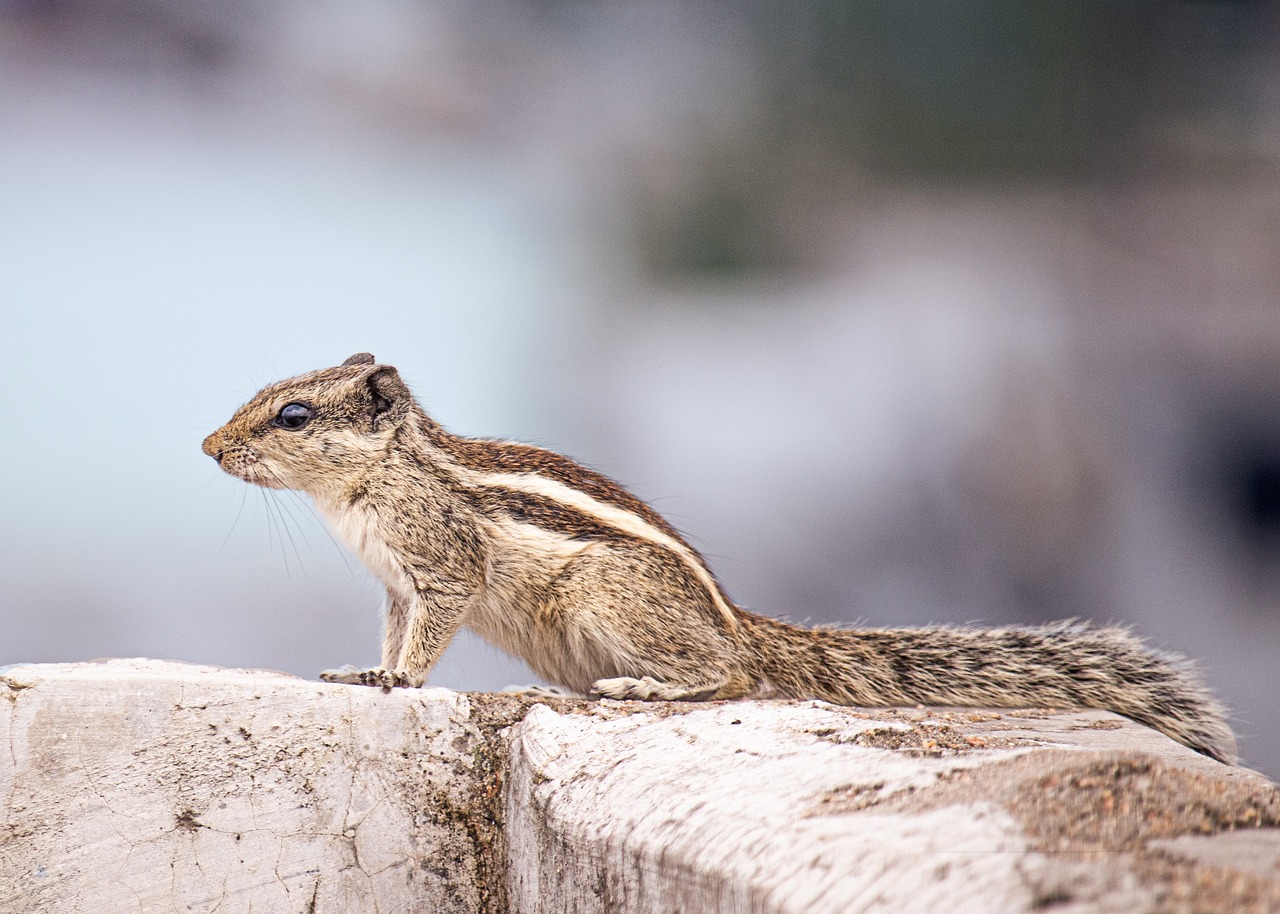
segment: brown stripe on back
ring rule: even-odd
[[[634,540],[630,535],[587,514],[549,498],[496,486],[472,489],[469,494],[486,514],[502,514],[514,520],[577,539],[607,541]]]
[[[522,474],[536,474],[564,484],[602,502],[621,508],[635,514],[657,529],[683,543],[683,538],[667,521],[645,503],[602,474],[582,466],[571,459],[555,452],[524,444],[483,439],[470,439],[452,435],[438,428],[433,430],[433,442],[467,469],[485,472]]]
[[[597,519],[591,515],[550,498],[497,486],[483,486],[468,490],[468,494],[480,510],[491,516],[496,514],[552,532],[580,540],[636,543],[657,549],[670,561],[683,565],[685,560],[673,554],[671,550],[649,540],[635,536]],[[727,608],[733,606],[715,578],[697,553],[690,548],[692,561],[698,564],[706,574],[711,588]],[[724,609],[727,614],[733,609]]]
[[[479,472],[536,475],[561,483],[603,503],[631,512],[687,549],[691,558],[707,575],[713,587],[727,606],[734,606],[702,557],[661,515],[606,476],[555,452],[525,444],[487,439],[472,439],[453,435],[429,418],[423,426],[430,441],[465,468]],[[475,490],[488,505],[518,520],[578,538],[610,541],[635,540],[634,536],[551,498],[515,491],[496,485]]]

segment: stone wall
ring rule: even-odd
[[[813,701],[651,705],[422,690],[381,691],[298,680],[284,674],[136,660],[15,667],[0,672],[0,912],[307,912],[439,912],[962,911],[1264,911],[1280,909],[1280,795],[1267,781],[1249,770],[1221,766],[1123,718],[1101,712],[838,708]]]

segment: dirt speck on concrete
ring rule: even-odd
[[[989,735],[967,734],[957,727],[934,720],[920,720],[905,726],[872,727],[851,734],[827,730],[810,731],[816,736],[829,742],[896,751],[911,757],[947,757],[978,750],[1004,749],[1035,745],[1033,741]]]
[[[1114,755],[1032,780],[1015,797],[1011,807],[1044,848],[1051,850],[1090,849],[1139,850],[1151,839],[1193,834],[1205,835],[1238,828],[1280,827],[1280,791],[1272,784],[1222,781],[1205,772],[1172,766],[1141,756]]]
[[[829,791],[821,797],[816,806],[805,814],[805,818],[840,814],[857,811],[878,805],[883,799],[883,790],[886,785],[884,781],[870,783],[842,785]]]
[[[1280,788],[1259,778],[1236,776],[1237,770],[1223,767],[1222,771],[1172,765],[1145,753],[1119,752],[1084,759],[1070,751],[1048,750],[977,768],[950,771],[929,789],[886,797],[879,805],[882,811],[918,812],[943,806],[996,802],[1019,822],[1035,850],[1066,858],[1103,858],[1129,867],[1156,899],[1155,910],[1196,914],[1258,914],[1280,911],[1280,881],[1224,866],[1206,865],[1149,845],[1151,841],[1188,835],[1211,835],[1232,830],[1280,828]],[[1071,889],[1045,883],[1043,908],[1049,909],[1076,901]]]

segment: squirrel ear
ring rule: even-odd
[[[393,417],[403,415],[411,398],[411,394],[394,367],[383,366],[367,375],[365,379],[370,397],[370,417],[375,428],[383,417],[389,414]]]
[[[375,358],[371,353],[365,352],[361,352],[353,355],[346,359],[340,367],[347,367],[367,365],[374,365],[376,362]]]

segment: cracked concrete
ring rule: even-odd
[[[1104,712],[847,709],[811,702],[652,704],[352,687],[305,681],[276,673],[125,660],[0,669],[0,848],[0,911],[345,914],[349,912],[672,912],[1108,911],[1280,911],[1280,794],[1258,774],[1213,763],[1143,727]]]
[[[1202,911],[1208,914],[1280,911],[1280,872],[1256,878],[1280,846],[1280,794],[1258,774],[1212,762],[1148,729],[1105,712],[876,710],[838,708],[814,702],[705,704],[671,714],[670,707],[602,702],[586,714],[560,714],[535,706],[511,732],[508,804],[511,909],[530,912],[677,911],[822,912],[1082,912]],[[1161,844],[1169,836],[1203,833],[1252,835],[1250,875],[1238,875],[1225,848]]]
[[[28,686],[0,708],[0,724],[11,748],[0,774],[0,797],[7,797],[0,829],[0,910],[87,912],[182,910],[189,912],[415,910],[419,899],[430,899],[432,911],[477,911],[491,891],[477,880],[477,856],[491,850],[457,822],[456,808],[472,803],[474,755],[451,748],[459,733],[481,740],[465,695],[439,690],[390,692],[300,681],[280,674],[134,661],[115,662],[11,669],[8,675]]]

